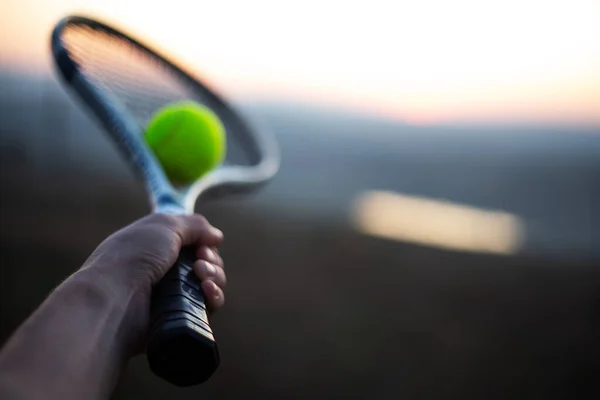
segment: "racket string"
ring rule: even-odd
[[[127,42],[111,35],[82,25],[68,28],[64,33],[63,40],[70,55],[80,67],[85,76],[99,88],[108,93],[126,107],[142,126],[146,124],[151,115],[164,105],[172,102],[185,100],[195,97],[184,85],[158,62],[145,54]]]

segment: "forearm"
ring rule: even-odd
[[[102,278],[91,269],[80,271],[68,279],[55,290],[42,305],[15,333],[0,353],[0,398],[53,399],[100,399],[109,397],[124,365],[131,353],[132,338],[126,336],[125,332],[131,332],[131,320],[127,314],[129,303],[135,300],[131,294],[117,293],[99,282]]]

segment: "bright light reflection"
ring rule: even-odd
[[[486,210],[470,206],[422,197],[410,196],[397,193],[381,191],[369,191],[358,196],[352,210],[351,219],[357,230],[366,234],[393,240],[413,243],[461,251],[510,255],[518,252],[524,239],[524,229],[522,221],[515,215],[500,211]]]

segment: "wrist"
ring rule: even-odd
[[[146,321],[146,314],[143,303],[144,295],[113,275],[107,274],[105,270],[96,266],[90,266],[79,270],[64,283],[71,287],[70,291],[73,291],[73,300],[85,304],[92,312],[109,320],[112,327],[107,333],[113,336],[114,342],[126,358],[132,356],[137,350],[140,339],[145,331]]]

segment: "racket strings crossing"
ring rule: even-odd
[[[149,119],[158,109],[172,102],[193,99],[201,102],[197,95],[189,90],[184,84],[157,60],[127,41],[103,31],[87,26],[75,26],[67,27],[63,35],[63,42],[72,59],[79,65],[83,74],[97,87],[125,106],[130,114],[135,117],[141,126],[145,126]]]

